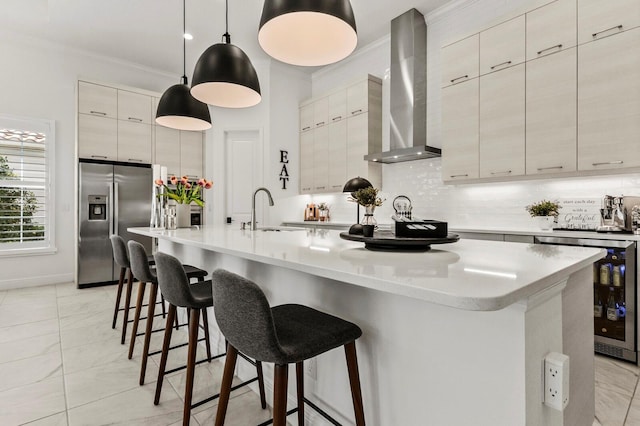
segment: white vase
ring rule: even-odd
[[[191,227],[191,209],[190,204],[176,204],[176,220],[178,228],[187,228]]]
[[[555,216],[535,216],[534,218],[537,223],[538,227],[542,230],[552,230],[554,224],[555,218]]]

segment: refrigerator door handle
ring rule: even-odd
[[[113,223],[114,235],[118,235],[118,227],[119,221],[118,217],[119,205],[119,183],[115,182],[114,185],[114,193],[113,204],[114,208]]]
[[[109,185],[109,201],[108,206],[109,212],[108,210],[109,222],[109,232],[111,236],[115,233],[114,230],[114,192],[113,185]]]

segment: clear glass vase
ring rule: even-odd
[[[378,228],[376,219],[374,217],[375,206],[365,206],[365,214],[363,219],[361,223],[361,225],[374,225],[375,229],[377,229]]]

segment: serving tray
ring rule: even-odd
[[[445,237],[441,238],[426,238],[396,237],[392,231],[376,231],[373,237],[365,237],[361,235],[356,235],[345,232],[340,233],[340,237],[346,240],[353,241],[364,242],[366,249],[377,251],[429,251],[432,244],[444,244],[457,242],[459,239],[459,235],[450,233]]]

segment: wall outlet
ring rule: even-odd
[[[306,375],[310,378],[314,380],[317,380],[317,362],[316,358],[312,358],[305,361],[306,373]]]
[[[569,357],[563,354],[552,352],[547,355],[544,360],[544,404],[559,411],[563,411],[569,403]]]

